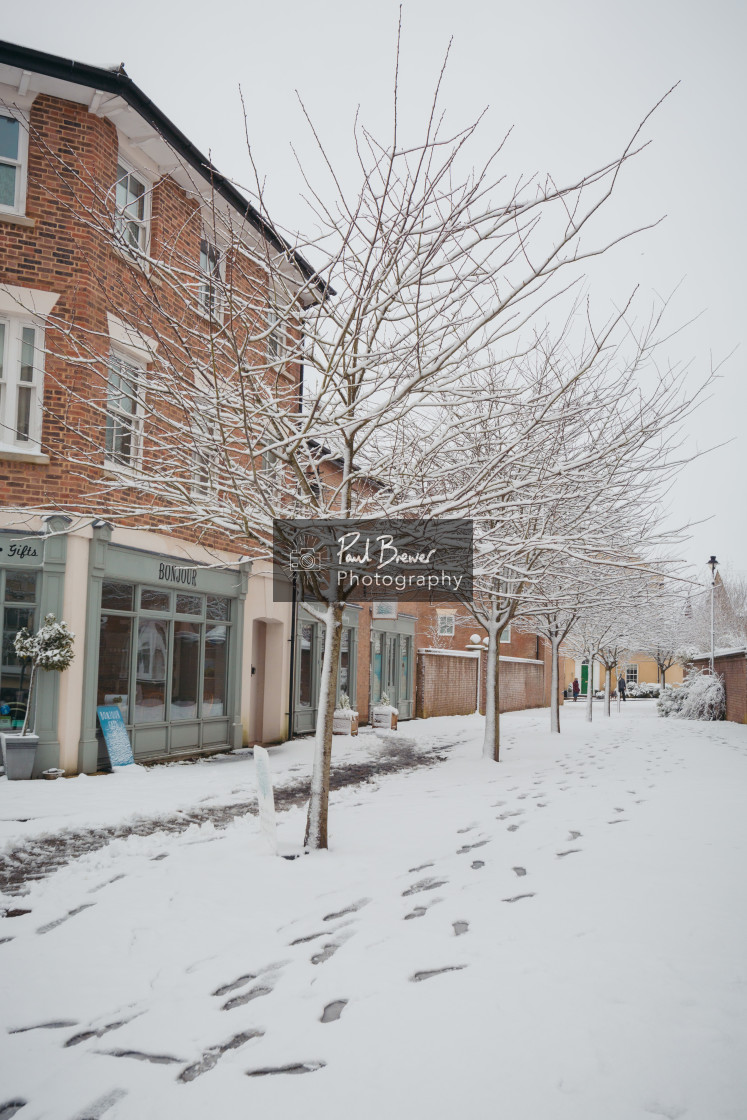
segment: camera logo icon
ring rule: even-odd
[[[299,572],[320,571],[322,568],[322,557],[316,548],[312,547],[301,547],[290,552],[290,570]]]

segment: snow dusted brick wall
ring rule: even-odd
[[[476,709],[477,689],[477,660],[474,656],[468,657],[456,652],[419,650],[417,656],[416,701],[416,715],[420,718],[473,713]]]
[[[521,661],[517,659],[502,659],[500,663],[500,711],[510,711],[545,706],[545,667],[543,663],[535,661]]]
[[[419,650],[417,660],[417,680],[416,715],[420,718],[473,713],[476,706],[476,659],[456,652]],[[500,663],[500,711],[508,711],[547,706],[545,677],[550,671],[543,661],[520,658],[502,657]],[[486,661],[484,654],[481,659],[481,710],[484,713]]]
[[[732,722],[747,724],[747,650],[735,651],[728,654],[714,657],[714,669],[722,678],[724,682],[726,701],[726,709],[725,720]],[[699,669],[707,668],[710,660],[706,657],[693,660],[695,664]]]

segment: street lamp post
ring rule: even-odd
[[[714,674],[714,602],[715,580],[715,575],[718,562],[715,555],[711,555],[706,565],[710,567],[712,575],[711,592],[711,632],[710,655],[710,673]]]

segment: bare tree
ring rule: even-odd
[[[646,393],[622,393],[621,374],[603,381],[615,404],[584,417],[571,391],[593,369],[615,366],[608,348],[613,328],[626,325],[624,313],[584,341],[580,367],[537,396],[514,441],[481,452],[457,485],[448,449],[467,436],[475,386],[463,384],[464,371],[493,378],[492,406],[507,399],[495,370],[515,363],[537,344],[531,326],[579,275],[580,266],[626,236],[595,242],[592,223],[613,192],[622,167],[640,150],[640,126],[619,157],[563,186],[535,177],[508,187],[494,171],[502,146],[476,171],[467,164],[477,123],[450,136],[444,132],[437,87],[422,139],[415,144],[399,140],[396,78],[392,138],[380,143],[358,122],[354,132],[359,187],[345,189],[314,129],[326,181],[316,186],[304,175],[316,233],[310,238],[279,237],[265,213],[261,190],[254,211],[241,209],[211,184],[211,173],[187,168],[195,201],[193,223],[144,247],[112,185],[95,182],[80,151],[51,152],[40,136],[30,138],[59,176],[61,196],[90,248],[90,283],[142,357],[142,366],[111,362],[107,332],[84,329],[72,316],[50,315],[46,343],[60,370],[49,404],[63,432],[56,450],[80,480],[75,505],[120,523],[157,525],[219,547],[238,544],[257,559],[270,560],[273,521],[291,516],[318,519],[465,514],[483,504],[487,538],[493,542],[508,521],[554,478],[593,476],[603,435],[607,460],[634,446],[648,446],[677,414],[679,381],[668,373],[658,377],[654,413],[642,419]],[[306,844],[326,848],[332,730],[344,599],[341,593],[310,609],[324,624],[326,636]],[[507,590],[505,551],[490,559],[483,583],[497,695],[497,638],[524,585],[527,564],[547,535],[536,512],[528,518],[534,527],[513,542]],[[560,411],[577,433],[555,467],[517,467],[549,431],[557,449],[563,442],[554,418]],[[115,280],[99,264],[102,244],[127,258],[134,267]],[[444,468],[435,478],[425,473],[438,461]]]

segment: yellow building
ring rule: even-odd
[[[628,684],[662,684],[661,675],[655,660],[647,653],[630,653],[629,659],[617,666],[613,674],[612,687],[614,691],[618,676],[623,673]],[[566,657],[564,687],[570,691],[574,678],[578,678],[582,694],[586,693],[588,673],[588,665],[579,660]],[[665,683],[677,685],[682,683],[684,676],[682,665],[676,664],[665,670]],[[594,691],[604,689],[605,668],[595,661],[593,678]]]

